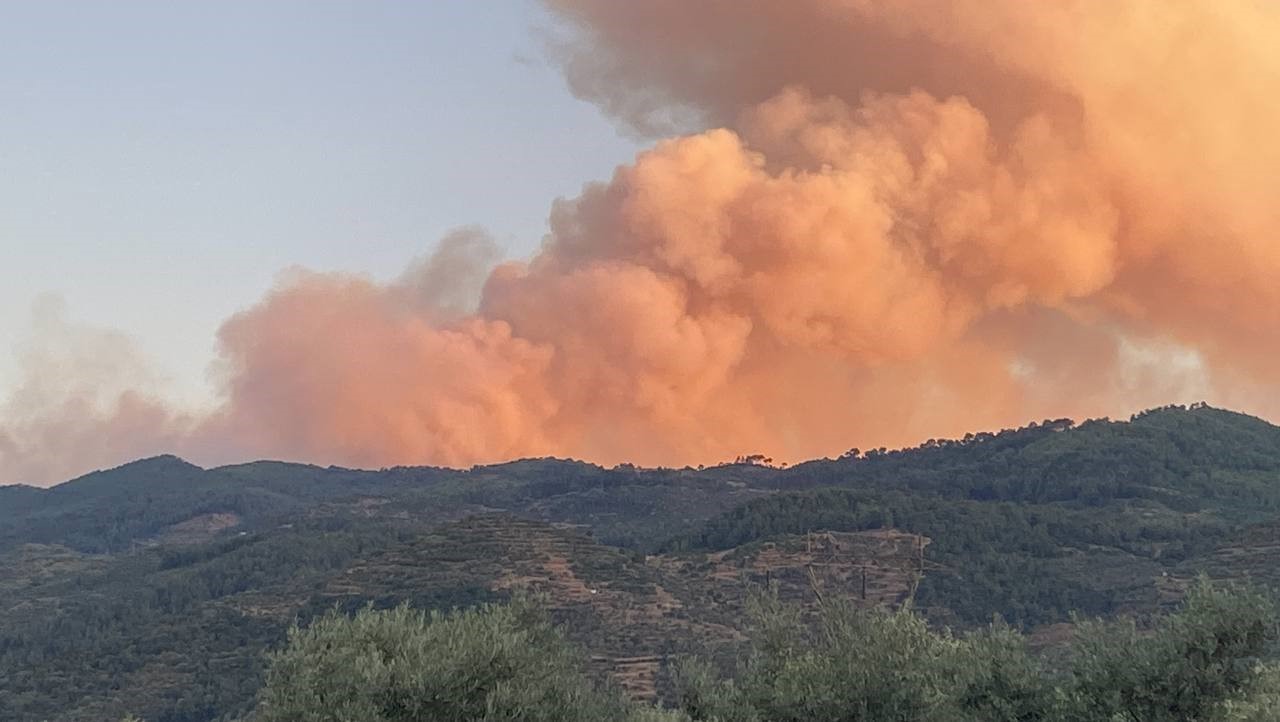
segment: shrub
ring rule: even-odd
[[[272,656],[256,719],[262,722],[596,722],[642,718],[619,697],[588,683],[575,652],[532,602],[520,598],[508,605],[486,605],[468,611],[423,613],[404,606],[383,612],[367,608],[350,618],[332,612],[305,629],[293,628],[286,648]]]

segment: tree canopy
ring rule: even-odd
[[[1268,597],[1251,591],[1215,587],[1202,579],[1176,611],[1143,630],[1132,621],[1081,622],[1070,660],[1062,668],[1049,665],[1030,653],[1022,634],[1001,622],[961,635],[932,628],[913,609],[861,608],[842,600],[826,601],[815,615],[763,593],[752,603],[753,633],[736,674],[725,675],[713,662],[690,658],[681,664],[679,710],[662,710],[631,703],[587,680],[574,650],[528,598],[446,614],[418,612],[406,607],[380,611],[367,608],[350,617],[331,612],[306,629],[294,627],[284,649],[272,655],[256,718],[260,722],[553,722],[679,722],[1097,722],[1264,722],[1277,720],[1275,703],[1280,697],[1280,672],[1258,661],[1277,637],[1276,609]]]

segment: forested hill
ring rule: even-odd
[[[897,451],[852,451],[838,461],[822,460],[799,465],[783,473],[781,485],[802,486],[830,484],[866,485],[915,490],[983,500],[998,499],[1039,502],[1080,500],[1091,503],[1168,492],[1163,498],[1186,497],[1189,504],[1198,497],[1214,498],[1219,494],[1268,496],[1269,476],[1280,469],[1280,428],[1254,417],[1200,405],[1191,408],[1167,407],[1139,413],[1126,423],[1095,419],[1078,425],[1067,419],[1047,421],[1018,429],[967,435],[961,440],[931,440],[915,448]]]
[[[605,468],[577,461],[536,459],[458,470],[424,467],[359,470],[270,462],[204,469],[170,456],[139,461],[44,489],[0,486],[0,708],[16,721],[118,719],[125,699],[150,722],[204,722],[233,718],[248,708],[260,681],[262,650],[278,644],[287,625],[337,604],[348,610],[363,603],[448,607],[502,598],[523,585],[550,592],[575,641],[591,650],[600,673],[621,674],[646,694],[664,693],[666,660],[689,644],[732,645],[745,583],[781,582],[797,600],[821,593],[892,602],[909,593],[933,622],[962,627],[982,623],[996,613],[1051,644],[1073,610],[1090,615],[1147,614],[1173,605],[1195,575],[1280,582],[1280,428],[1246,415],[1198,406],[1157,408],[1123,422],[1054,420],[901,450],[852,450],[841,457],[776,468],[746,449],[741,462],[696,469]]]
[[[1145,500],[1177,511],[1218,510],[1234,520],[1268,515],[1280,499],[1280,428],[1257,418],[1204,406],[1162,408],[1140,413],[1128,421],[1091,420],[1078,425],[1066,419],[1033,423],[1023,428],[972,434],[956,440],[931,440],[918,447],[894,451],[853,449],[840,458],[810,461],[787,469],[765,466],[760,459],[700,469],[605,468],[581,462],[551,459],[525,460],[464,470],[418,467],[366,471],[264,461],[206,470],[167,455],[80,477],[47,490],[20,486],[0,487],[0,548],[22,543],[59,543],[84,552],[115,552],[152,539],[170,526],[203,514],[228,513],[249,527],[331,503],[345,503],[356,497],[405,500],[399,508],[445,518],[477,509],[501,509],[552,520],[589,524],[602,539],[635,546],[657,545],[709,517],[763,493],[831,486],[935,495],[949,499],[1102,505],[1117,500]],[[640,511],[644,518],[633,524],[625,518]]]

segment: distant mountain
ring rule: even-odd
[[[897,604],[910,594],[934,621],[962,627],[983,622],[995,613],[1049,641],[1073,609],[1089,614],[1148,613],[1174,602],[1194,575],[1280,581],[1276,549],[1280,518],[1280,428],[1253,417],[1198,405],[1155,409],[1123,422],[1055,420],[896,451],[869,450],[782,468],[742,462],[703,469],[604,468],[576,461],[533,459],[461,470],[420,467],[366,471],[266,461],[205,470],[169,455],[91,474],[49,489],[0,486],[0,707],[16,721],[118,719],[126,707],[153,722],[230,720],[248,708],[260,679],[263,649],[278,644],[287,625],[336,605],[349,609],[365,603],[448,607],[501,598],[520,586],[543,590],[574,638],[591,652],[597,673],[614,675],[640,696],[669,693],[666,661],[697,646],[724,655],[741,637],[741,604],[749,586],[777,583],[792,597],[812,602],[823,593]]]

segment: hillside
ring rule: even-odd
[[[646,557],[599,544],[580,531],[504,515],[481,515],[409,535],[374,526],[357,530],[332,524],[300,525],[197,548],[155,549],[119,558],[82,555],[62,547],[25,545],[3,558],[0,638],[5,675],[0,705],[26,719],[101,720],[139,710],[149,719],[209,719],[246,710],[262,668],[261,649],[278,644],[294,618],[310,618],[335,606],[351,611],[370,603],[382,608],[406,601],[422,608],[449,608],[500,599],[518,589],[544,594],[554,618],[590,653],[594,670],[644,699],[670,693],[669,658],[706,650],[727,657],[743,636],[741,625],[748,588],[773,581],[787,599],[813,602],[815,593],[862,597],[864,576],[867,603],[902,603],[913,581],[916,537],[891,531],[785,538],[730,553]]]
[[[782,469],[742,463],[703,469],[604,468],[571,460],[527,460],[465,470],[402,468],[366,471],[264,462],[205,470],[170,456],[141,461],[48,488],[0,487],[0,707],[17,720],[119,718],[126,706],[153,722],[229,720],[247,710],[261,677],[263,649],[277,645],[291,620],[308,619],[336,605],[348,611],[366,603],[444,608],[503,598],[519,588],[545,593],[554,616],[591,655],[594,670],[645,698],[670,694],[667,660],[700,649],[725,659],[743,636],[742,607],[748,588],[776,583],[784,597],[812,604],[825,594],[896,605],[911,595],[935,623],[964,627],[998,614],[1046,639],[1059,638],[1068,613],[1144,615],[1173,603],[1194,575],[1276,581],[1280,573],[1274,554],[1280,518],[1280,429],[1255,418],[1205,407],[1170,407],[1140,414],[1129,421],[1050,422],[896,451],[874,450]]]

